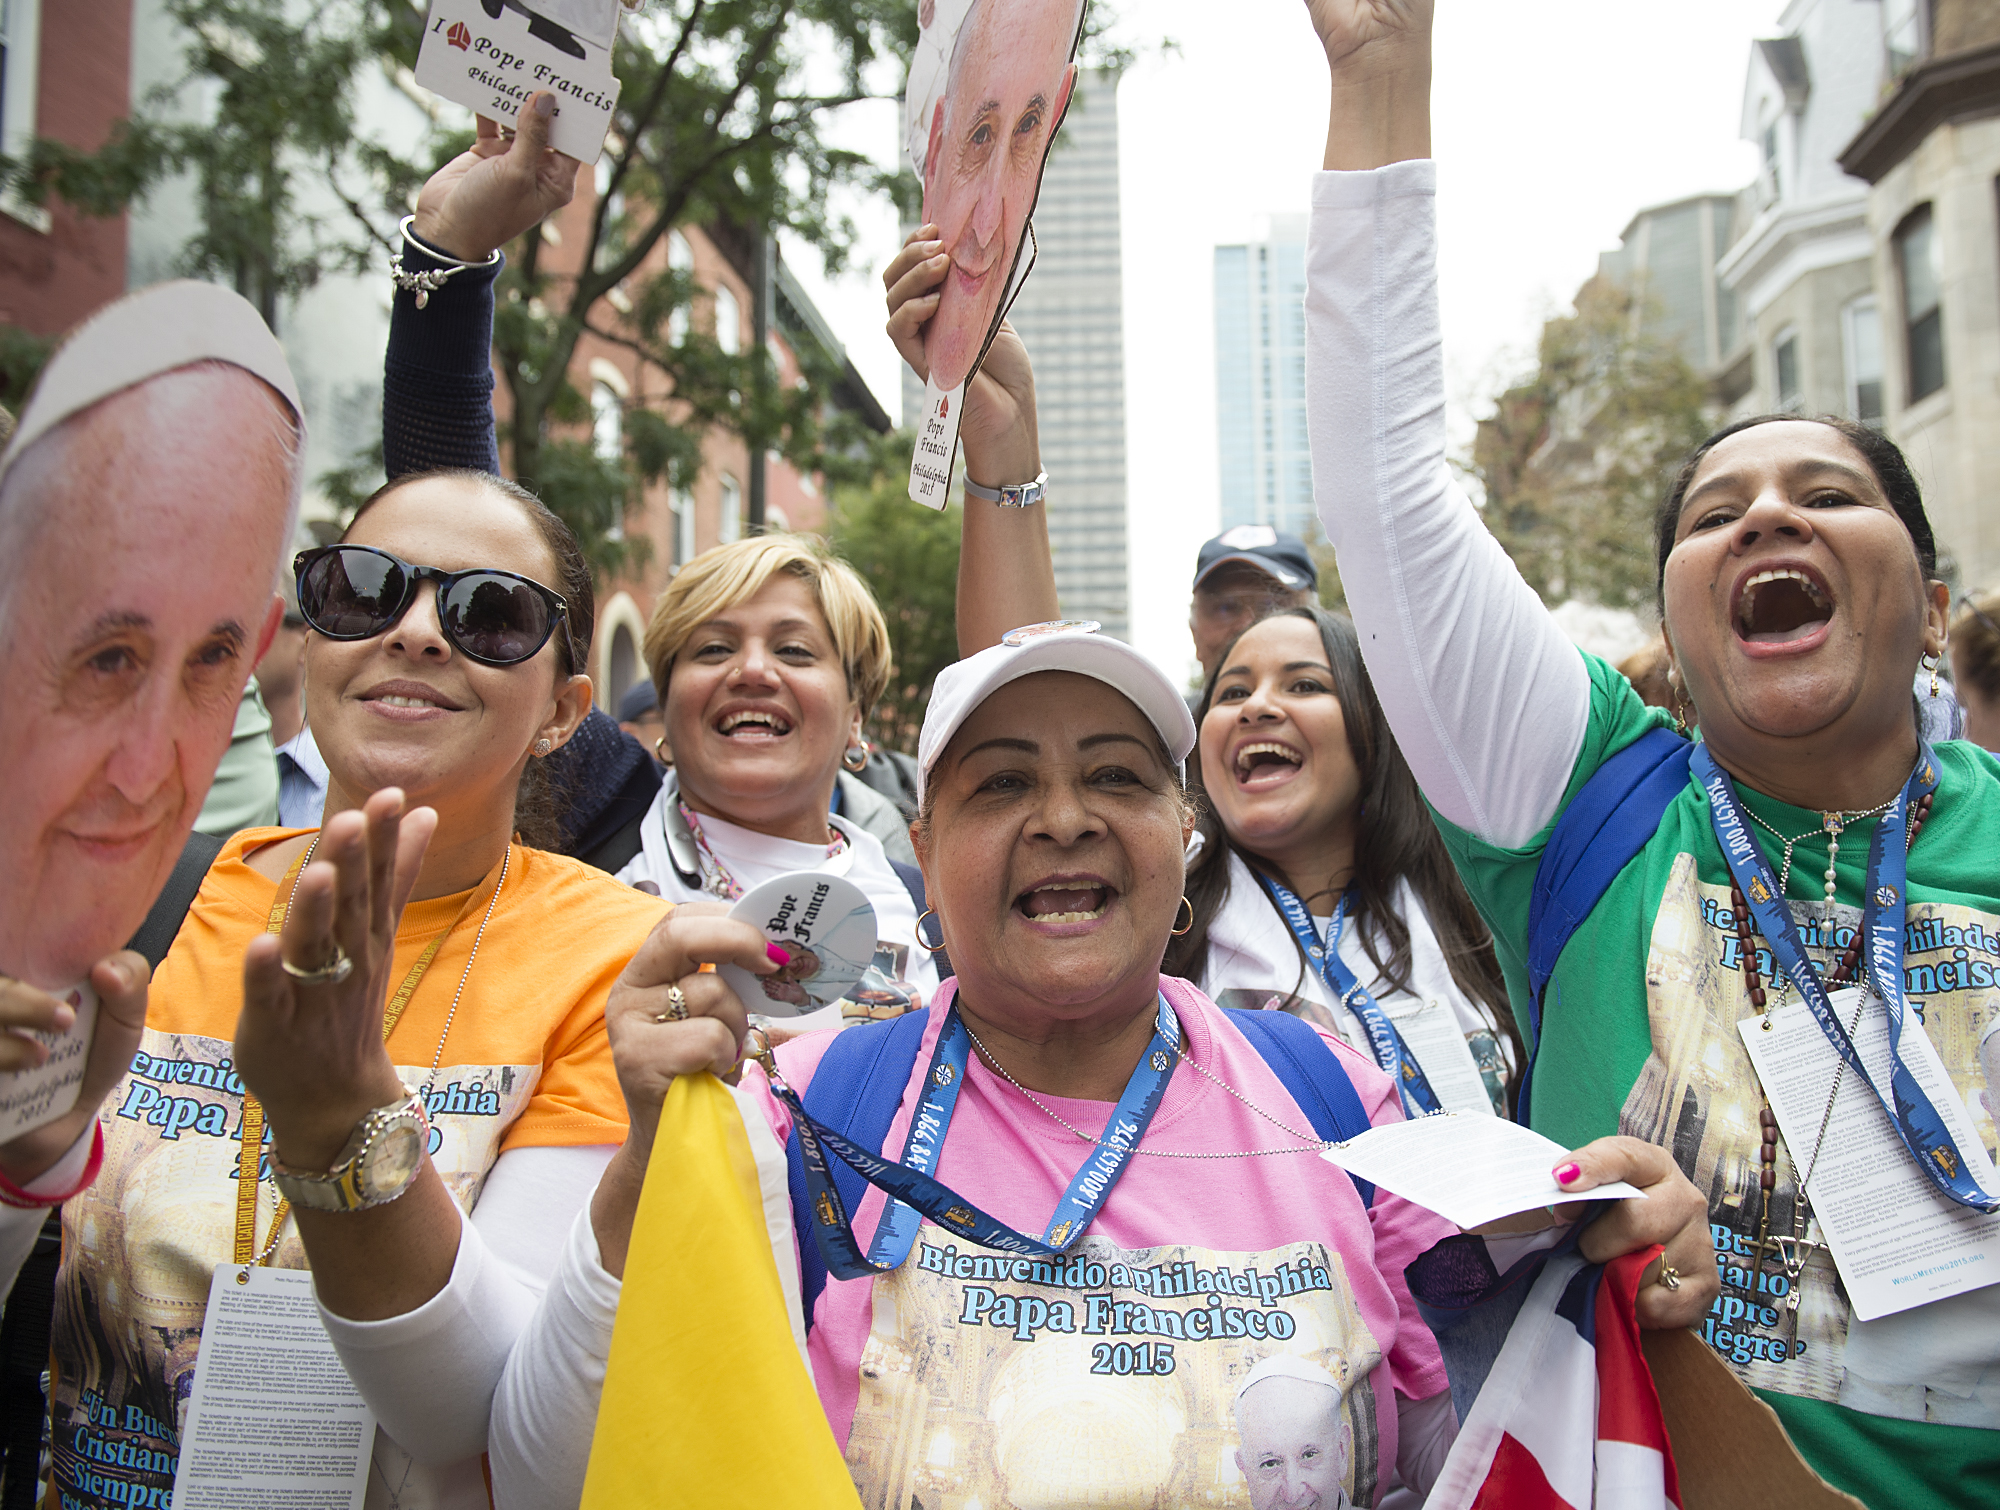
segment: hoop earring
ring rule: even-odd
[[[1191,901],[1184,895],[1180,900],[1181,907],[1186,908],[1188,920],[1185,926],[1175,928],[1169,931],[1173,937],[1183,936],[1192,930],[1195,924],[1195,913]],[[1176,917],[1178,922],[1179,913],[1177,909]]]
[[[934,955],[943,951],[946,946],[942,933],[941,919],[939,919],[939,943],[931,944],[924,935],[923,924],[925,918],[933,918],[937,916],[933,908],[926,907],[925,911],[918,917],[913,930],[918,944]]]
[[[1941,691],[1938,675],[1941,659],[1938,655],[1927,653],[1920,658],[1920,668],[1929,672],[1929,697],[1934,700],[1939,697]]]
[[[858,773],[865,769],[870,759],[871,749],[869,742],[864,739],[847,748],[842,757],[842,764],[849,772]]]
[[[670,750],[667,749],[665,735],[656,738],[653,750],[655,755],[662,765],[670,764],[672,759]]]

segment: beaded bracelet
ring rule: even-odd
[[[390,263],[390,274],[399,289],[414,294],[416,308],[421,310],[427,307],[430,294],[438,290],[456,273],[467,268],[487,268],[498,264],[501,254],[497,249],[481,262],[468,262],[446,256],[416,241],[412,229],[415,216],[411,215],[402,220],[399,229],[406,246],[420,251],[428,258],[448,266],[411,273],[403,267],[403,252],[394,253]]]

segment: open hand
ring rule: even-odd
[[[360,811],[337,812],[322,828],[313,861],[301,871],[280,935],[261,934],[247,947],[244,964],[244,1002],[233,1049],[239,1075],[266,1108],[279,1158],[292,1169],[326,1171],[365,1113],[400,1100],[404,1091],[383,1039],[382,1022],[394,961],[395,934],[437,820],[432,808],[405,811],[402,791],[389,787],[374,794]],[[343,952],[354,966],[343,980],[312,985],[298,980],[283,969],[281,959],[300,969],[318,969],[335,958]]]
[[[1582,1232],[1579,1249],[1588,1262],[1600,1263],[1660,1243],[1666,1251],[1643,1275],[1636,1308],[1640,1326],[1652,1328],[1693,1327],[1721,1291],[1705,1199],[1664,1149],[1634,1137],[1616,1136],[1598,1139],[1573,1152],[1554,1172],[1560,1187],[1579,1196],[1598,1186],[1624,1180],[1645,1191],[1646,1200],[1617,1200]],[[1662,1261],[1678,1272],[1678,1289],[1661,1283]],[[1585,1206],[1558,1207],[1558,1216],[1580,1215]]]
[[[1413,41],[1427,42],[1433,19],[1434,0],[1306,0],[1308,12],[1330,62],[1337,67],[1350,58],[1359,58],[1367,48],[1384,49]]]
[[[516,132],[482,116],[477,118],[475,143],[432,175],[418,195],[413,229],[426,243],[464,261],[477,263],[572,200],[580,162],[549,147],[555,95],[541,91],[522,104]]]
[[[967,475],[990,487],[1033,481],[1040,468],[1034,373],[1025,345],[1009,323],[1003,321],[967,388],[959,434],[965,452]],[[924,225],[913,232],[883,274],[889,312],[887,330],[900,354],[920,378],[929,378],[922,331],[937,310],[949,261],[935,225]]]
[[[41,1175],[70,1149],[96,1119],[103,1100],[129,1069],[144,1027],[150,970],[143,956],[127,949],[97,962],[88,979],[99,1000],[96,1028],[76,1102],[67,1114],[0,1145],[0,1174],[19,1187]],[[66,1002],[21,981],[0,977],[0,1028],[62,1032],[74,1024],[75,1014]],[[45,1046],[16,1032],[0,1031],[0,1072],[39,1067],[48,1057]]]

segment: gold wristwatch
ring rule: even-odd
[[[402,1100],[371,1111],[362,1118],[326,1173],[303,1173],[287,1169],[273,1151],[273,1180],[278,1192],[298,1208],[335,1212],[352,1212],[386,1204],[400,1197],[416,1179],[429,1144],[429,1126],[421,1093],[412,1091]]]

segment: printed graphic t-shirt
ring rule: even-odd
[[[1246,1373],[1269,1354],[1288,1352],[1337,1380],[1342,1490],[1355,1505],[1371,1505],[1395,1468],[1398,1396],[1425,1400],[1447,1387],[1442,1361],[1406,1290],[1403,1267],[1456,1227],[1383,1191],[1365,1212],[1347,1175],[1306,1150],[1256,1158],[1249,1152],[1301,1145],[1194,1067],[1197,1063],[1276,1121],[1312,1137],[1310,1123],[1251,1044],[1190,984],[1168,977],[1162,984],[1184,1027],[1191,1061],[1177,1067],[1151,1127],[1084,1237],[1057,1265],[987,1251],[926,1224],[907,1260],[889,1276],[828,1283],[817,1303],[808,1346],[820,1394],[865,1504],[972,1503],[1061,1507],[1133,1503],[1250,1505],[1233,1398]],[[1090,1148],[972,1056],[937,1173],[946,1186],[1017,1229],[1038,1234]],[[1376,1123],[1401,1119],[1391,1083],[1370,1062],[1322,1032]],[[945,984],[884,1147],[899,1154],[956,982]],[[829,1038],[815,1034],[778,1050],[789,1083],[804,1088]],[[1095,1137],[1109,1121],[1110,1103],[1041,1097],[1061,1117]],[[791,1121],[754,1066],[745,1076],[782,1143]],[[886,1202],[871,1186],[854,1219],[863,1243],[874,1234]],[[1259,1384],[1245,1400],[1294,1385],[1334,1402],[1334,1389],[1290,1379]]]
[[[64,1243],[53,1332],[54,1504],[86,1507],[168,1505],[213,1268],[232,1259],[244,1087],[231,1065],[246,945],[265,929],[278,887],[244,862],[244,854],[299,831],[263,829],[236,834],[220,852],[150,990],[147,1025],[130,1073],[104,1102],[104,1167],[93,1187],[64,1206]],[[392,979],[399,983],[434,937],[451,929],[388,1041],[403,1081],[427,1086],[432,1162],[459,1207],[470,1212],[498,1155],[514,1147],[617,1145],[626,1119],[602,1017],[615,978],[667,908],[581,862],[517,845],[447,1036],[446,1022],[492,888],[409,904],[397,937]],[[389,1504],[388,1489],[405,1509],[486,1498],[479,1465],[414,1470],[402,1451],[378,1433],[368,1504]],[[255,1226],[257,1249],[267,1243],[277,1200],[268,1172],[269,1127]],[[271,1262],[278,1267],[309,1267],[290,1220]],[[429,1072],[443,1036],[441,1064]]]
[[[1789,1310],[1789,1286],[1774,1259],[1760,1266],[1751,1254],[1760,1216],[1760,1088],[1736,1027],[1752,1013],[1730,903],[1731,877],[1713,831],[1707,795],[1692,777],[1664,813],[1655,836],[1623,870],[1565,949],[1546,994],[1532,1080],[1531,1125],[1568,1147],[1618,1132],[1666,1146],[1706,1194],[1724,1289],[1699,1331],[1776,1410],[1802,1453],[1830,1481],[1874,1506],[1991,1504],[2000,1478],[2000,1285],[1871,1322],[1854,1322],[1830,1255],[1814,1250],[1800,1281],[1800,1310]],[[2000,1009],[2000,761],[1977,747],[1959,741],[1934,747],[1941,773],[1932,813],[1910,853],[1904,991],[1991,1155],[2000,1096],[2000,1037],[1990,1041],[1983,1069],[1980,1039]],[[1820,816],[1737,786],[1746,808],[1786,836],[1810,835],[1796,846],[1787,892],[1815,963],[1826,973],[1856,932],[1874,820],[1848,825],[1838,847],[1836,904],[1829,917],[1822,892],[1828,851]],[[1548,830],[1518,850],[1495,848],[1440,818],[1448,847],[1491,929],[1524,1033],[1528,1030],[1526,959],[1531,888]],[[1589,657],[1591,715],[1564,806],[1604,761],[1663,720],[1608,663]],[[1793,1173],[1781,1159],[1769,1230],[1791,1232]],[[1757,839],[1776,869],[1782,848],[1758,827]],[[1768,953],[1758,973],[1774,980]]]

